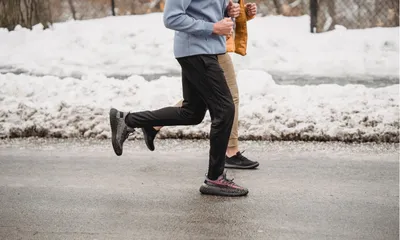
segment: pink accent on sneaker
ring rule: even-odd
[[[221,185],[219,186],[229,187],[237,189],[244,189],[244,188],[237,185],[231,180],[227,180],[224,175],[221,176],[217,178],[219,179],[213,180],[207,179],[207,182],[211,183],[215,185]]]

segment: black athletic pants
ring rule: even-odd
[[[218,62],[217,55],[197,55],[177,59],[182,69],[183,104],[182,107],[168,107],[153,111],[149,111],[137,112],[128,114],[125,120],[128,127],[137,128],[159,126],[194,125],[201,123],[208,108],[211,118],[210,144],[208,178],[214,180],[222,174],[224,169],[226,151],[233,122],[235,110],[233,100],[222,70]]]

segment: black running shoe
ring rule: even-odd
[[[111,129],[112,139],[112,144],[114,151],[118,157],[119,156],[122,155],[123,149],[123,144],[124,142],[133,131],[134,133],[134,129],[127,126],[125,122],[125,118],[128,113],[118,111],[117,109],[111,108],[109,114]]]
[[[231,156],[233,157],[227,157],[226,155],[225,164],[225,168],[247,169],[251,169],[255,168],[259,166],[259,164],[258,162],[250,160],[241,154],[245,151],[241,152],[237,152],[236,155]]]
[[[142,133],[143,131],[145,143],[148,148],[151,151],[155,151],[154,140],[159,131],[154,129],[153,127],[148,127],[150,128],[142,128]]]

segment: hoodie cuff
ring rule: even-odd
[[[204,35],[211,35],[213,33],[214,25],[214,24],[209,22],[205,22],[204,25]]]

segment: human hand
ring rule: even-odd
[[[256,3],[247,3],[246,6],[246,12],[247,16],[252,17],[256,15],[257,13],[257,7]]]
[[[220,21],[214,24],[213,29],[213,33],[218,35],[231,36],[233,32],[233,26],[234,24],[231,18],[225,18]]]
[[[233,17],[231,18],[235,18],[239,16],[240,14],[240,7],[239,3],[234,3],[232,2],[234,1],[230,0],[227,7],[228,16]]]

